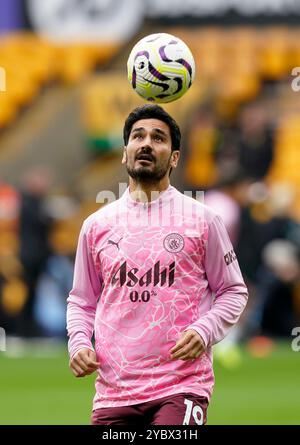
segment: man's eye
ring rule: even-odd
[[[162,142],[162,137],[160,136],[155,136],[155,140],[160,142],[161,140]]]

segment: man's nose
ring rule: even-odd
[[[150,135],[149,135],[145,136],[145,137],[142,142],[142,148],[145,148],[152,149],[152,140]]]
[[[141,149],[142,152],[145,153],[151,153],[152,151],[152,147],[148,144],[144,144],[146,143],[142,144]]]

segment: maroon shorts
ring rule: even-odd
[[[163,398],[134,405],[118,407],[97,409],[92,412],[91,421],[92,425],[202,425],[206,423],[206,415],[208,404],[208,400],[204,397],[192,394],[184,394],[182,393],[169,396]]]

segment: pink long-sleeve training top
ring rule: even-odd
[[[96,387],[93,409],[135,404],[179,393],[193,393],[210,398],[214,383],[211,347],[225,337],[229,330],[238,320],[247,302],[247,292],[234,251],[223,223],[219,216],[205,205],[170,186],[149,203],[138,202],[133,199],[128,188],[120,199],[101,208],[85,220],[79,238],[75,263],[73,287],[68,297],[67,324],[69,339],[69,352],[71,357],[82,348],[93,349],[92,338],[94,332],[97,359],[101,365],[97,372]],[[206,350],[199,358],[191,360],[171,360],[170,350],[176,343],[181,333],[189,328],[198,332],[206,345]]]

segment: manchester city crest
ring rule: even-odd
[[[168,235],[167,235],[164,240],[164,247],[168,252],[175,253],[180,252],[184,247],[184,239],[180,234],[176,233],[172,233]]]

